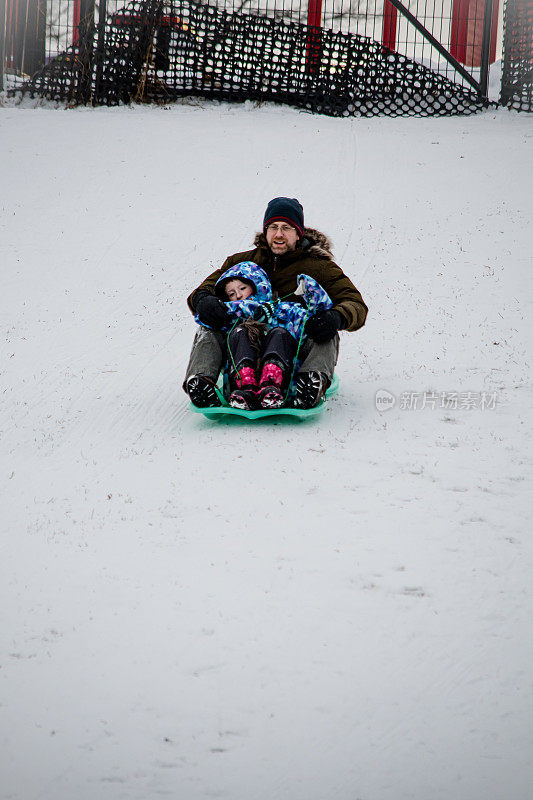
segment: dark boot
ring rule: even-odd
[[[210,407],[216,407],[221,405],[220,399],[215,389],[215,384],[211,379],[201,375],[193,375],[187,379],[184,385],[185,390],[194,405],[201,408]]]
[[[329,382],[326,376],[320,372],[313,371],[309,372],[300,372],[297,376],[296,380],[294,406],[296,408],[308,409],[317,406],[324,398]]]

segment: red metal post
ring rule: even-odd
[[[74,0],[73,7],[72,32],[72,44],[77,46],[79,39],[79,29],[81,17],[81,0]]]
[[[308,19],[307,24],[312,27],[321,27],[322,7],[322,0],[308,0]]]
[[[470,0],[453,0],[452,15],[452,22],[450,42],[450,53],[461,63],[465,64],[466,60],[466,48],[469,6]]]
[[[306,49],[306,72],[312,75],[317,74],[320,68],[321,54],[321,38],[322,30],[321,26],[322,12],[322,0],[308,0],[308,15],[307,24],[309,29],[307,34]]]
[[[453,0],[450,45],[450,53],[461,63],[469,67],[480,67],[481,46],[483,31],[483,22],[485,3],[492,2],[492,21],[490,51],[490,63],[494,63],[496,56],[496,47],[498,22],[499,0]]]
[[[397,13],[397,8],[390,3],[389,0],[384,0],[383,16],[382,39],[383,46],[394,52],[396,48]]]
[[[496,50],[498,27],[499,0],[493,0],[492,13],[491,39],[490,44],[490,52],[489,63],[494,63],[496,59]]]
[[[45,0],[8,0],[2,4],[5,12],[5,24],[3,28],[4,56],[4,66],[19,75],[33,75],[35,71],[43,65],[45,57],[45,31],[46,11]]]

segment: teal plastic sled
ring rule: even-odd
[[[248,410],[238,409],[228,406],[222,396],[220,389],[217,386],[217,391],[224,405],[217,407],[198,408],[191,403],[190,408],[196,413],[202,414],[209,419],[219,419],[230,416],[239,417],[243,417],[250,420],[256,420],[282,416],[285,417],[292,417],[301,420],[309,419],[322,413],[326,405],[325,401],[313,408],[307,409],[300,409],[285,407],[274,409]],[[339,387],[339,380],[337,375],[334,375],[332,382],[326,393],[326,400],[336,393]]]

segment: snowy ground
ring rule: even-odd
[[[531,229],[531,118],[500,110],[468,118],[334,120],[280,108],[199,103],[166,109],[64,110],[0,107],[2,193],[0,227],[2,353],[0,490],[2,499],[0,702],[1,800],[146,800],[164,795],[181,800],[526,800],[532,793],[531,515],[531,382],[528,350],[532,310]],[[308,223],[331,234],[337,257],[371,307],[365,329],[342,336],[341,389],[318,421],[299,424],[212,423],[190,412],[180,386],[195,325],[184,303],[188,293],[226,254],[248,248],[268,200],[279,193],[301,198]],[[395,396],[394,408],[376,409],[376,393]]]

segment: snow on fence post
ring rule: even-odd
[[[321,57],[321,50],[322,30],[321,26],[322,8],[322,0],[308,0],[308,16],[307,21],[308,29],[306,45],[306,72],[311,75],[315,75],[319,72]]]
[[[384,0],[383,13],[382,38],[382,44],[390,50],[395,52],[396,46],[397,14],[397,8],[390,3],[389,0]]]

